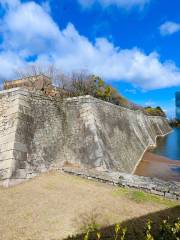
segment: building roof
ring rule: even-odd
[[[52,83],[51,79],[48,77],[42,74],[40,75],[30,76],[19,79],[9,81],[5,81],[4,85],[4,89],[9,89],[11,88],[23,86],[28,87],[33,87],[35,83],[35,87],[38,89],[42,89],[44,85],[51,85]]]

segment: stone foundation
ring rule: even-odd
[[[161,180],[154,178],[137,176],[129,174],[117,172],[99,172],[92,170],[73,168],[67,168],[67,167],[62,169],[63,171],[64,172],[72,175],[79,176],[83,178],[94,180],[102,182],[119,186],[133,189],[140,190],[160,196],[167,198],[176,200],[180,200],[180,183],[178,182],[170,182]]]

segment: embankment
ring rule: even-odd
[[[45,97],[39,93],[28,92],[26,89],[13,89],[8,91],[0,92],[0,171],[1,179],[13,179],[29,178],[48,169],[60,167],[67,163],[99,170],[108,170],[132,173],[142,157],[146,149],[156,144],[156,137],[166,135],[171,129],[166,119],[161,117],[152,117],[145,115],[140,111],[132,111],[94,98],[90,96],[71,98],[60,101]]]

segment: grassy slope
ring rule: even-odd
[[[90,181],[73,176],[66,175],[61,173],[52,172],[43,175],[32,180],[7,189],[0,188],[0,239],[5,240],[28,240],[50,240],[61,239],[75,233],[86,224],[87,219],[93,218],[99,224],[103,226],[126,221],[134,218],[138,218],[141,226],[141,216],[151,213],[157,213],[157,211],[165,211],[179,204],[180,203],[161,199],[158,197],[135,191],[128,190],[101,183]],[[180,210],[178,207],[175,213],[180,214]]]

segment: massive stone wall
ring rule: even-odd
[[[66,163],[70,163],[100,170],[111,170],[132,173],[140,160],[145,150],[150,146],[155,145],[157,136],[166,134],[171,131],[166,119],[161,117],[150,117],[145,115],[139,111],[133,111],[107,103],[89,96],[66,99],[62,101],[55,100],[49,97],[45,97],[39,93],[35,93],[22,89],[13,89],[0,93],[0,173],[2,179],[17,178],[27,178],[34,174],[41,172],[54,167],[61,167]]]

